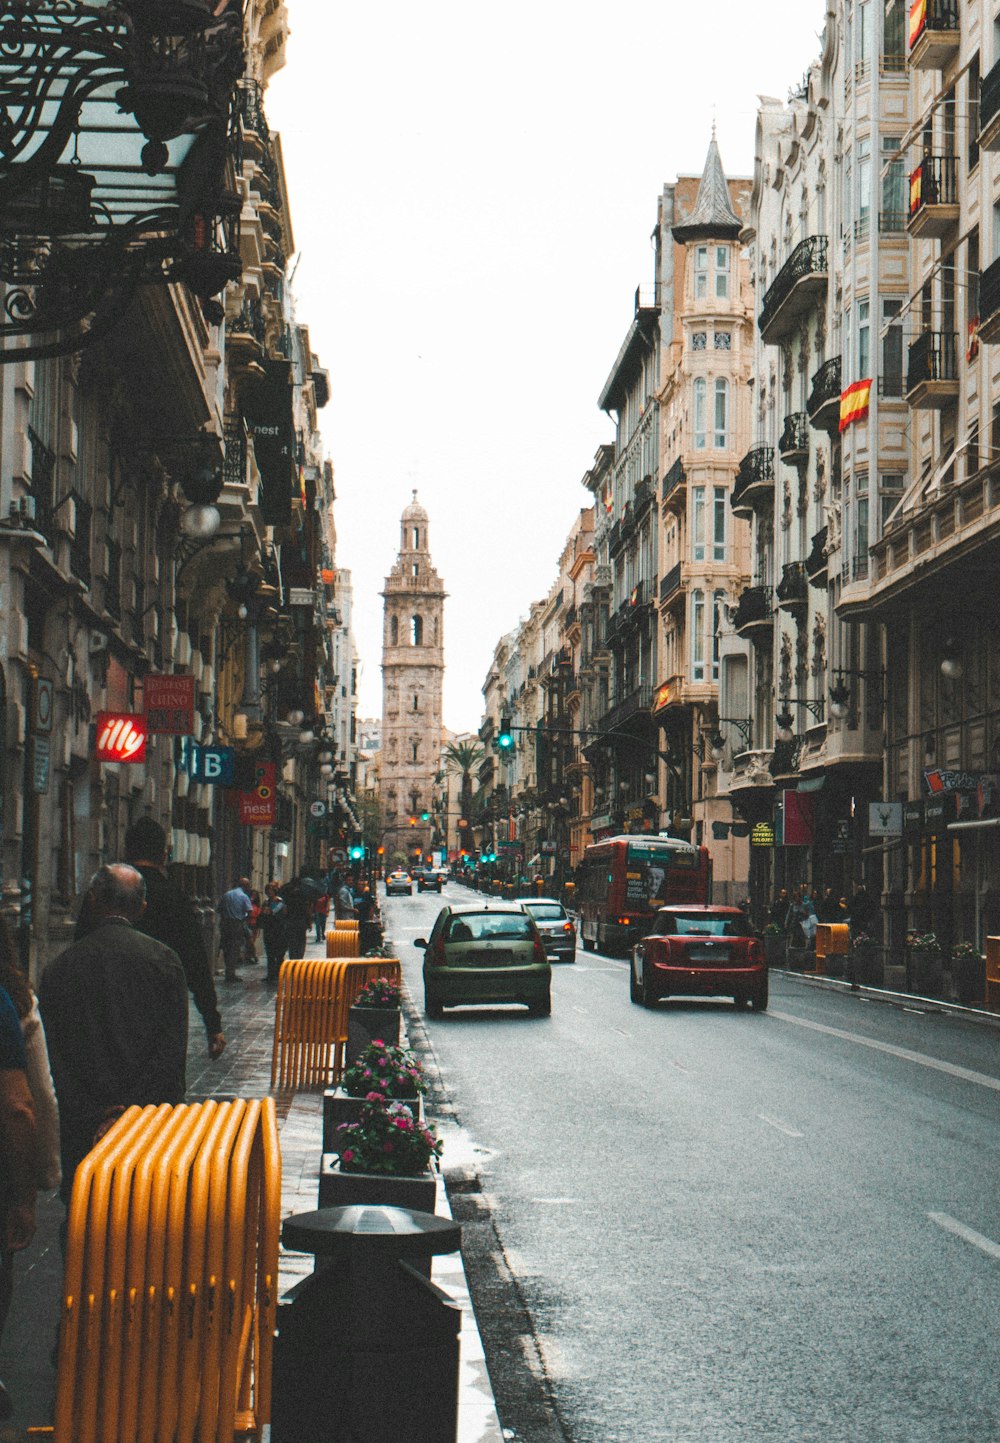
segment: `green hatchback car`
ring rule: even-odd
[[[534,919],[518,904],[483,903],[447,906],[439,913],[429,939],[418,938],[413,945],[424,951],[423,973],[426,1015],[430,1018],[440,1017],[445,1006],[513,1002],[525,1004],[533,1015],[548,1016],[551,1011],[551,967]]]

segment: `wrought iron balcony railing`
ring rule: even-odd
[[[753,449],[742,458],[731,494],[731,505],[737,514],[743,513],[772,492],[774,484],[774,447],[762,446]]]
[[[664,477],[662,488],[662,499],[666,499],[685,479],[685,472],[679,456],[670,467]]]
[[[807,401],[807,410],[811,423],[815,428],[824,430],[829,429],[832,421],[835,429],[839,421],[839,413],[841,390],[841,357],[835,356],[826,361],[813,376],[811,382],[812,388]]]
[[[826,552],[826,545],[828,530],[826,526],[814,535],[810,552],[804,563],[809,582],[814,586],[824,590],[828,584],[828,564]]]
[[[783,432],[778,444],[778,451],[782,460],[788,462],[807,457],[809,453],[809,418],[807,412],[795,412],[785,417]]]
[[[994,340],[1000,335],[1000,257],[981,274],[979,290],[979,338],[987,343]]]
[[[736,630],[741,634],[746,630],[773,626],[773,613],[770,590],[766,585],[754,585],[744,589],[739,598],[733,623]]]
[[[946,332],[925,331],[910,345],[908,355],[907,390],[909,395],[927,382],[957,382],[957,366],[956,337],[954,333]]]
[[[781,579],[776,588],[776,595],[779,605],[786,610],[795,611],[808,605],[808,580],[804,564],[799,561],[784,564]]]
[[[908,227],[913,234],[935,234],[927,227],[941,215],[940,207],[957,208],[957,157],[952,154],[926,154],[909,175]],[[953,223],[950,214],[944,216],[940,223],[946,228]]]
[[[801,305],[789,305],[798,291],[808,293],[822,289],[826,284],[828,268],[828,241],[826,236],[818,235],[801,240],[778,273],[765,295],[759,318],[759,329],[765,341],[777,340],[795,325],[801,310]]]
[[[681,563],[677,562],[661,580],[659,598],[661,602],[665,601],[680,589],[681,581]]]

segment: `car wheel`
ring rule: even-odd
[[[530,1002],[528,1005],[530,1015],[535,1016],[551,1016],[551,993],[547,991],[544,998]]]
[[[424,1009],[425,1015],[430,1019],[440,1019],[443,1015],[443,1005],[432,992],[425,990]]]
[[[631,1002],[638,1005],[642,1000],[641,990],[636,976],[634,959],[630,962],[629,973],[629,993]]]
[[[643,964],[641,980],[641,1004],[647,1008],[654,1008],[659,999],[653,987],[652,980],[648,969]]]
[[[738,1010],[745,1010],[749,1005],[749,997],[744,994],[736,994],[733,999],[735,1008]]]
[[[413,893],[412,885],[408,890],[408,894],[412,897]]]
[[[750,997],[751,1006],[755,1012],[762,1012],[767,1010],[769,998],[769,991],[767,978],[763,982]]]

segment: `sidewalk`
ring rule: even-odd
[[[55,1374],[50,1361],[60,1304],[61,1260],[57,1236],[64,1209],[58,1201],[40,1200],[36,1240],[19,1260],[13,1305],[6,1329],[0,1372],[16,1403],[15,1419],[0,1428],[0,1443],[24,1443],[27,1427],[51,1424]],[[246,968],[236,984],[216,979],[227,1047],[222,1057],[214,1063],[208,1058],[200,1015],[191,1007],[187,1078],[189,1099],[232,1096],[257,1097],[269,1095],[275,989],[264,984],[264,965]],[[469,1296],[460,1255],[433,1259],[432,1280],[462,1306],[459,1400],[459,1443],[502,1443],[503,1435],[496,1413],[480,1338]],[[282,1159],[282,1216],[315,1210],[317,1203],[322,1125],[322,1093],[284,1093],[276,1095]],[[282,1294],[312,1268],[311,1256],[281,1251],[278,1286]],[[443,1182],[439,1179],[436,1212],[451,1215]],[[307,957],[325,956],[324,944],[309,943]],[[440,1129],[445,1139],[444,1166],[450,1165],[448,1127]]]

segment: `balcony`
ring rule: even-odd
[[[613,555],[620,549],[623,543],[622,529],[620,521],[616,521],[612,527],[608,539],[609,553]]]
[[[809,426],[809,418],[807,412],[796,412],[785,417],[783,432],[778,444],[778,452],[783,463],[798,466],[808,461],[810,449]]]
[[[784,564],[781,578],[775,592],[780,608],[795,615],[800,615],[808,609],[808,578],[805,566],[802,562],[793,562]]]
[[[660,584],[659,599],[661,604],[666,603],[675,598],[681,593],[682,577],[681,563],[677,562],[663,578]]]
[[[942,70],[957,55],[960,43],[958,0],[911,0],[909,23],[909,65],[913,70]]]
[[[828,242],[826,236],[812,236],[800,242],[780,270],[765,295],[758,322],[762,338],[766,344],[776,344],[792,332],[801,318],[825,292],[828,278]]]
[[[1000,60],[980,82],[979,129],[978,143],[980,148],[991,151],[1000,149]]]
[[[653,478],[647,475],[637,482],[634,491],[633,503],[636,520],[640,519],[642,515],[655,498],[655,489]]]
[[[738,634],[745,637],[758,644],[769,644],[773,628],[773,613],[769,586],[755,585],[744,589],[739,598],[733,624]]]
[[[812,377],[812,389],[806,404],[811,426],[820,431],[835,432],[839,430],[841,385],[841,358],[837,356],[826,361]]]
[[[648,713],[653,702],[653,689],[651,685],[644,684],[633,691],[601,717],[599,727],[601,732],[612,731],[640,713]]]
[[[994,343],[1000,340],[1000,259],[993,262],[983,273],[980,279],[980,318],[978,332],[980,341],[986,343]]]
[[[909,208],[906,228],[912,237],[925,239],[946,237],[958,225],[959,209],[956,181],[956,157],[952,155],[926,155],[909,175]]]
[[[907,404],[914,409],[942,409],[957,402],[959,387],[958,382],[956,337],[954,333],[926,331],[908,348]]]
[[[824,527],[812,537],[812,545],[811,550],[804,564],[809,584],[819,589],[827,589],[829,582],[826,548],[827,534],[827,527]]]
[[[734,514],[749,519],[757,508],[771,502],[774,491],[774,447],[761,446],[753,449],[744,456],[740,463],[730,499]]]
[[[663,481],[661,498],[664,502],[670,499],[672,504],[684,505],[684,498],[679,489],[686,480],[686,474],[679,456],[667,471]]]
[[[51,547],[55,538],[54,510],[56,457],[54,452],[29,425],[27,431],[31,453],[31,465],[30,492],[32,527]]]

